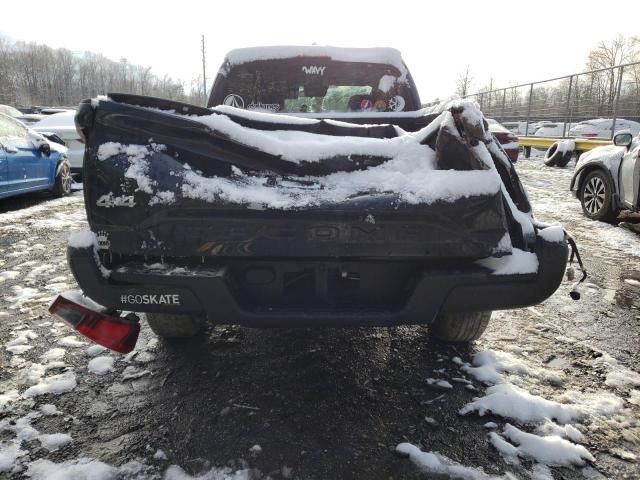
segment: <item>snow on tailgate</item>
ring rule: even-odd
[[[427,145],[422,145],[421,140],[442,126],[455,133],[451,113],[443,112],[439,117],[418,132],[409,133],[400,131],[398,137],[385,139],[364,137],[323,135],[300,131],[277,130],[273,131],[254,129],[240,125],[226,115],[215,113],[204,116],[187,116],[191,120],[204,124],[238,143],[297,164],[301,162],[317,162],[337,156],[363,156],[386,157],[391,159],[375,167],[349,172],[340,172],[318,177],[304,177],[312,186],[284,180],[275,185],[264,175],[246,173],[236,167],[231,177],[204,176],[200,172],[188,169],[183,172],[175,172],[182,182],[175,192],[187,198],[212,202],[220,199],[247,205],[253,208],[295,209],[328,203],[342,202],[359,193],[396,193],[402,201],[413,204],[451,201],[472,196],[496,194],[501,188],[501,180],[495,169],[460,171],[435,169],[435,152]],[[149,204],[174,204],[177,196],[154,190],[155,182],[147,173],[148,161],[140,152],[150,155],[165,150],[163,145],[142,146],[114,144],[110,142],[99,146],[98,159],[104,161],[114,155],[126,154],[131,164],[125,175],[137,181],[139,189],[153,196]],[[251,118],[273,122],[273,115],[253,112]]]

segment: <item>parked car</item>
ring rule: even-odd
[[[599,138],[608,139],[612,138],[613,119],[599,118],[580,122],[574,125],[569,131],[569,136],[583,138]],[[620,118],[615,120],[615,132],[628,131],[634,136],[640,134],[640,123],[633,121]]]
[[[42,119],[45,116],[41,114],[29,113],[24,113],[17,109],[8,105],[0,105],[0,113],[10,116],[20,121],[26,125],[31,125],[36,123]]]
[[[543,137],[562,137],[563,133],[563,128],[566,137],[574,123],[567,123],[566,129],[564,128],[565,122],[545,122],[539,124],[539,127],[535,131],[534,136]]]
[[[640,173],[640,136],[635,137],[629,132],[622,132],[615,135],[614,144],[596,148],[581,155],[576,165],[570,188],[580,200],[584,214],[589,218],[596,220],[610,221],[616,218],[620,210],[638,211],[639,207]]]
[[[505,127],[515,135],[518,136],[530,136],[534,134],[537,129],[543,124],[550,122],[542,121],[538,122],[514,121],[508,122],[502,122],[501,125]]]
[[[72,181],[70,171],[70,166],[66,156],[67,148],[49,141],[42,135],[30,129],[20,122],[9,116],[0,113],[0,198],[31,192],[47,190],[58,196],[70,194]]]
[[[84,149],[84,143],[77,131],[74,122],[75,110],[68,110],[62,112],[44,116],[45,117],[32,127],[36,131],[46,135],[55,134],[58,138],[62,140],[64,145],[68,148],[68,152],[67,156],[71,166],[71,170],[74,174],[82,172]]]
[[[487,119],[489,130],[499,142],[507,154],[510,160],[514,163],[517,161],[519,150],[519,145],[518,138],[510,131],[494,119]]]
[[[38,111],[43,115],[54,115],[52,114],[62,113],[70,111],[75,111],[75,108],[67,107],[43,107]]]

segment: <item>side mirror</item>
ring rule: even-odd
[[[45,155],[49,157],[51,150],[50,146],[45,137],[41,134],[30,129],[27,134],[27,138],[31,141],[33,145],[37,147],[40,152]]]
[[[631,133],[619,133],[614,136],[613,142],[615,144],[613,145],[626,147],[628,148],[631,144],[633,138]]]
[[[38,146],[40,152],[45,155],[48,156],[51,154],[51,149],[49,143],[43,143]]]

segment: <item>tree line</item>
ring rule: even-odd
[[[195,78],[187,85],[183,81],[172,78],[167,75],[159,76],[151,72],[151,67],[132,64],[125,58],[115,61],[102,55],[91,52],[75,52],[62,48],[56,49],[36,43],[16,42],[0,37],[0,104],[8,104],[14,106],[73,106],[78,104],[81,100],[110,92],[118,92],[154,96],[203,105],[206,97],[203,93],[201,77]]]

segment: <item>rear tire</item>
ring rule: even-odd
[[[71,188],[72,180],[70,164],[65,160],[59,166],[56,174],[54,186],[52,190],[53,194],[57,197],[62,197],[67,195],[71,193]]]
[[[189,338],[194,336],[202,330],[206,321],[205,317],[196,315],[174,314],[146,313],[147,321],[152,331],[158,336],[169,339],[174,338]]]
[[[435,321],[429,328],[431,335],[440,341],[449,342],[470,342],[476,340],[481,337],[488,325],[491,317],[492,311],[487,311],[483,312],[470,312],[450,314],[442,314],[437,317]]]
[[[613,200],[612,196],[613,190],[611,183],[607,175],[599,169],[592,172],[587,176],[582,184],[580,191],[580,197],[583,213],[590,219],[608,222],[615,220],[618,214],[617,210],[613,207]]]

